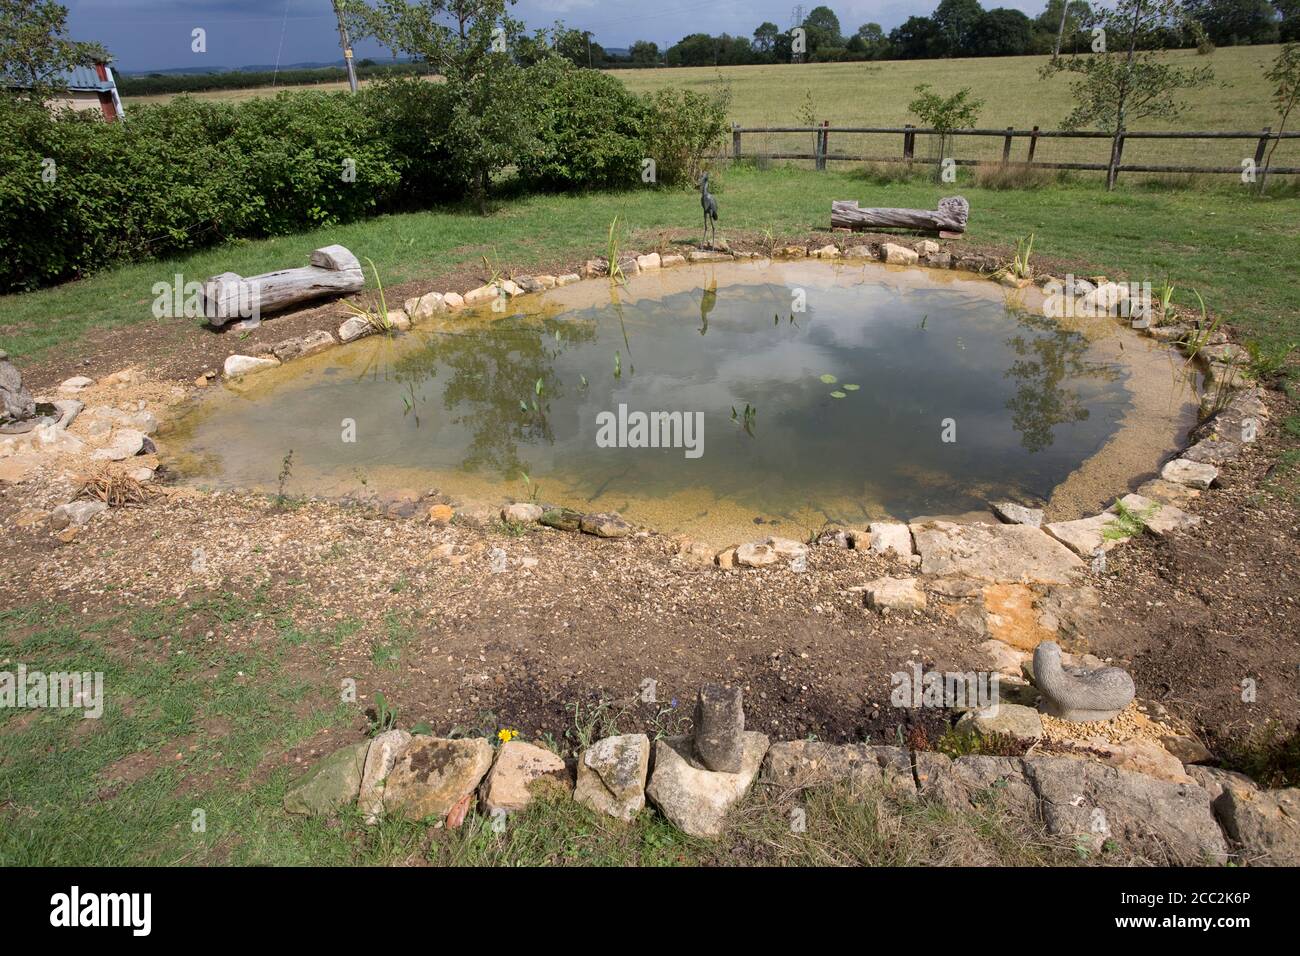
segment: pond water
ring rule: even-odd
[[[1165,351],[1105,320],[1090,328],[1057,325],[992,282],[954,274],[863,265],[741,263],[679,269],[637,277],[620,289],[599,280],[514,300],[499,314],[487,309],[447,316],[396,339],[373,337],[250,378],[201,403],[173,435],[182,472],[201,484],[275,490],[286,455],[293,450],[287,493],[345,494],[433,488],[485,504],[529,498],[586,510],[614,510],[657,528],[725,536],[771,522],[795,537],[827,520],[855,524],[885,516],[958,515],[1007,497],[1035,503],[1071,486],[1081,509],[1126,490],[1127,477],[1154,469],[1191,423],[1193,389]],[[1096,481],[1081,479],[1094,457],[1100,464]],[[675,418],[649,419],[650,413],[681,413]],[[650,447],[652,434],[673,447]],[[639,431],[639,412],[654,425]]]

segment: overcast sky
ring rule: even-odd
[[[69,27],[74,39],[100,41],[113,53],[118,69],[129,71],[205,66],[219,67],[332,60],[340,56],[331,0],[61,0],[69,9]],[[531,29],[552,24],[557,18],[576,28],[591,30],[598,42],[607,47],[625,47],[636,39],[649,39],[667,47],[692,31],[750,36],[757,25],[767,19],[787,29],[796,3],[788,0],[519,0],[511,11]],[[912,14],[929,14],[939,0],[838,0],[828,4],[836,13],[846,34],[866,22],[879,22],[888,31]],[[1009,6],[1037,16],[1046,0],[985,0],[984,7]],[[191,53],[191,30],[203,26],[207,35],[207,54]],[[358,57],[387,55],[372,42],[357,43]],[[805,1],[805,12],[818,4]]]

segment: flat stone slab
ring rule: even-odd
[[[878,611],[908,611],[925,609],[927,601],[926,595],[915,578],[879,578],[868,583],[865,587],[865,598],[867,606]]]
[[[911,531],[907,524],[892,522],[872,522],[869,526],[869,547],[872,553],[884,556],[892,552],[899,559],[908,559],[913,553],[913,547]]]
[[[367,740],[340,749],[326,757],[286,790],[283,802],[286,812],[326,817],[357,799],[361,787],[365,762],[372,741]]]
[[[1218,471],[1213,465],[1181,458],[1168,462],[1161,471],[1161,477],[1166,480],[1175,483],[1202,490],[1208,489],[1213,481],[1217,479]]]
[[[566,794],[570,792],[570,782],[564,760],[551,751],[539,746],[515,740],[501,744],[492,767],[480,787],[480,797],[487,814],[523,811],[531,801],[535,787],[552,786]]]
[[[761,783],[790,788],[801,788],[843,783],[855,785],[876,785],[884,780],[879,760],[871,746],[860,744],[836,745],[818,741],[801,740],[774,743],[770,746],[762,767]]]
[[[1120,503],[1143,520],[1146,530],[1158,536],[1162,537],[1194,527],[1202,522],[1200,517],[1192,515],[1171,504],[1162,503],[1138,494],[1129,494],[1120,499]],[[1117,511],[1117,506],[1111,506]]]
[[[956,725],[959,730],[974,732],[982,736],[1002,735],[1035,742],[1043,737],[1044,731],[1041,718],[1037,711],[1024,705],[1001,703],[991,707],[965,712]]]
[[[1201,492],[1196,489],[1160,478],[1154,478],[1148,480],[1139,486],[1136,493],[1152,500],[1182,508],[1200,496]]]
[[[451,739],[415,736],[397,760],[386,782],[383,801],[385,813],[401,815],[411,820],[430,818],[444,818],[464,798],[473,793],[493,763],[494,750],[485,738]]]
[[[980,524],[960,525],[943,521],[911,524],[912,535],[921,558],[921,570],[925,575],[970,577],[995,583],[1026,583],[1061,584],[1069,583],[1074,572],[1082,571],[1086,565],[1072,551],[1039,529],[1023,525],[1002,524],[998,525]]]
[[[1243,857],[1251,865],[1283,866],[1292,867],[1300,866],[1300,788],[1269,790],[1237,787],[1229,783],[1213,805],[1229,834],[1240,846]]]
[[[1008,501],[991,502],[990,508],[998,518],[1009,524],[1021,524],[1036,528],[1041,527],[1044,519],[1044,510],[1031,508]]]
[[[1047,533],[1082,557],[1092,557],[1098,550],[1106,551],[1127,540],[1129,536],[1117,534],[1118,525],[1115,515],[1107,513],[1069,521],[1048,523],[1044,528]]]

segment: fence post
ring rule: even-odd
[[[903,159],[910,162],[913,158],[914,154],[915,136],[915,132],[904,132],[903,151]],[[905,129],[913,129],[913,124],[905,124]]]
[[[824,120],[822,126],[822,130],[820,135],[821,143],[818,169],[825,172],[827,158],[829,151],[829,120]]]
[[[1266,126],[1262,131],[1261,136],[1258,142],[1254,157],[1254,161],[1257,169],[1262,165],[1266,151],[1271,132],[1271,126]]]
[[[1007,165],[1009,161],[1013,137],[1012,138],[1013,127],[1008,127],[1004,139],[1002,159],[1002,165]]]
[[[733,160],[740,160],[742,151],[741,144],[741,129],[739,124],[733,122],[732,133],[732,138]]]
[[[1111,157],[1107,171],[1107,191],[1112,190],[1117,182],[1122,156],[1125,136],[1122,129],[1115,137],[1112,143]]]
[[[1035,125],[1032,130],[1029,142],[1028,150],[1027,163],[1031,165],[1034,161],[1039,130],[1039,126]]]

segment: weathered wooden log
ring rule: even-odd
[[[284,309],[304,301],[360,291],[366,283],[359,262],[351,252],[341,245],[333,245],[312,251],[308,267],[283,270],[245,278],[230,271],[210,278],[203,284],[204,314],[212,326],[220,327],[235,319],[259,320],[263,315]]]
[[[941,199],[936,211],[901,208],[859,208],[857,201],[832,201],[831,228],[867,229],[872,228],[895,228],[958,234],[965,232],[969,211],[969,203],[964,197],[957,196]]]

